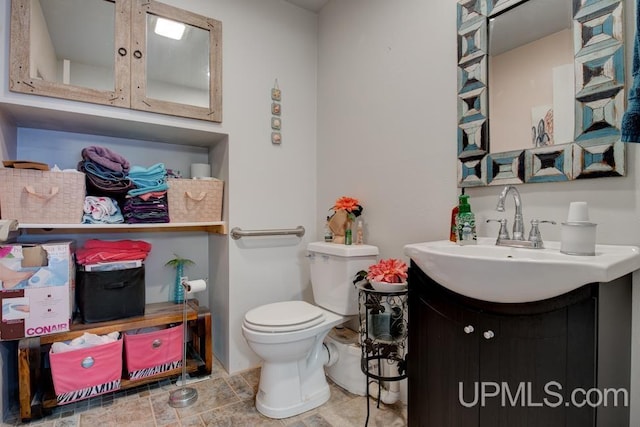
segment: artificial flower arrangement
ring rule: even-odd
[[[370,281],[393,283],[406,283],[408,267],[406,263],[397,259],[391,258],[382,260],[368,268],[368,272],[366,278]]]
[[[363,208],[360,204],[359,200],[351,197],[344,196],[337,199],[333,207],[331,208],[334,212],[330,217],[328,223],[330,229],[333,235],[333,243],[345,244],[345,232],[348,227],[349,229],[353,220],[362,214]]]
[[[338,211],[342,210],[346,211],[348,217],[352,222],[357,217],[362,214],[363,208],[360,204],[359,200],[357,199],[345,196],[343,196],[336,200],[335,205],[331,208],[334,212],[334,216]]]
[[[367,271],[362,270],[357,273],[353,283],[355,284],[366,279],[368,283],[373,289],[385,291],[403,290],[406,285],[408,267],[406,263],[398,259],[392,258],[380,260],[378,263],[369,266]]]

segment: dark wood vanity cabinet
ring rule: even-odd
[[[630,379],[631,314],[631,279],[629,275],[605,284],[589,284],[564,295],[538,302],[513,304],[493,303],[464,297],[439,285],[412,263],[409,274],[408,420],[410,426],[477,427],[629,426],[628,394]]]

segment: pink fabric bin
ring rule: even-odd
[[[128,373],[129,379],[134,380],[141,379],[182,367],[183,326],[179,325],[174,327],[142,334],[125,334],[124,338],[126,367]]]
[[[53,382],[58,404],[61,405],[92,397],[114,391],[119,389],[122,375],[122,353],[123,341],[120,339],[114,342],[93,347],[58,353],[49,353]]]

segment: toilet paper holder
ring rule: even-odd
[[[6,242],[9,238],[9,233],[18,230],[19,226],[18,221],[14,219],[8,220],[0,220],[0,242]]]

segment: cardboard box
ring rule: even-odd
[[[72,240],[32,244],[17,243],[9,244],[0,244],[0,302],[2,306],[2,313],[0,317],[0,340],[10,340],[56,333],[69,330],[74,309],[75,269],[74,255],[75,245]]]

